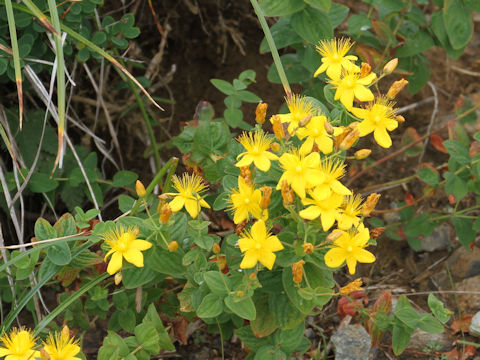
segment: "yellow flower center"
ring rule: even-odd
[[[250,200],[251,199],[245,198],[244,202],[246,203],[244,204],[249,204]]]
[[[316,127],[313,131],[314,135],[318,135],[319,133],[319,131]]]
[[[297,165],[295,169],[297,173],[301,173],[302,171],[302,166],[301,165]]]
[[[261,248],[261,244],[260,243],[256,243],[255,246],[255,247],[257,250]]]
[[[336,53],[335,52],[332,56],[332,60],[336,62],[338,62],[338,61],[340,58],[338,54]]]
[[[348,251],[346,252],[350,252],[349,253],[353,251],[353,250],[352,246],[348,246],[346,250]]]
[[[381,121],[381,117],[377,115],[374,117],[374,122],[377,123]]]
[[[350,89],[354,87],[355,83],[355,82],[351,80],[353,79],[346,79],[345,82],[345,87],[349,88]]]

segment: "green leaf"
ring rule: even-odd
[[[186,269],[182,263],[182,255],[178,252],[170,252],[161,248],[157,246],[155,247],[151,256],[151,260],[149,266],[155,271],[164,274],[172,276],[178,276],[186,274]]]
[[[270,29],[275,45],[277,49],[281,49],[290,45],[297,43],[302,43],[303,39],[292,29],[290,22],[290,18],[280,18],[278,22],[273,25]],[[270,52],[270,49],[268,43],[264,37],[261,43],[260,48],[260,52],[263,53]]]
[[[438,173],[433,169],[429,168],[423,168],[418,170],[417,175],[422,181],[432,186],[437,186],[440,181],[440,177]]]
[[[472,10],[478,12],[480,12],[480,2],[477,1],[479,0],[464,0],[464,4]]]
[[[281,329],[291,329],[297,326],[304,319],[304,315],[292,305],[288,297],[284,294],[271,293],[273,294],[269,294],[269,307],[276,322]]]
[[[256,311],[257,315],[255,319],[250,323],[252,330],[257,337],[264,337],[269,335],[273,333],[278,327],[274,317],[269,307],[268,296],[264,296],[256,301]]]
[[[328,16],[322,12],[312,8],[308,8],[293,15],[291,20],[291,24],[296,33],[305,40],[313,44],[317,44],[320,40],[333,38],[333,28]]]
[[[204,274],[204,279],[207,285],[213,294],[223,297],[227,295],[230,292],[231,288],[230,280],[227,276],[223,274],[218,271],[209,271]]]
[[[135,337],[138,342],[142,347],[144,349],[153,355],[157,355],[160,351],[160,347],[159,342],[160,338],[153,324],[147,322],[136,326],[134,330]]]
[[[133,267],[122,269],[122,283],[126,289],[135,289],[142,285],[146,284],[154,279],[159,277],[157,272],[156,272],[151,268],[151,264],[149,261],[145,266],[141,268]],[[145,262],[150,259],[150,257],[145,259]]]
[[[235,93],[235,89],[234,89],[233,85],[228,82],[224,80],[218,79],[211,79],[210,82],[219,90],[223,93],[227,95],[231,95]]]
[[[455,228],[459,241],[462,245],[468,249],[470,244],[474,242],[476,236],[476,232],[473,228],[473,219],[463,218],[457,217],[453,214],[451,220]]]
[[[128,309],[126,311],[122,312],[121,316],[119,316],[118,320],[121,327],[125,330],[129,332],[133,332],[136,324],[136,318],[134,310]]]
[[[464,53],[464,48],[454,49],[450,43],[444,24],[443,14],[442,10],[432,13],[430,20],[430,27],[434,34],[437,38],[441,45],[446,51],[449,57],[456,59],[460,57]]]
[[[155,328],[159,336],[158,342],[161,350],[174,351],[175,347],[171,341],[169,336],[163,325],[162,321],[159,316],[154,304],[150,304],[148,308],[147,312],[142,322],[143,323],[147,323],[152,324]]]
[[[255,305],[252,299],[249,297],[241,301],[235,302],[232,296],[227,296],[224,300],[226,306],[235,314],[244,319],[253,321],[256,317],[256,312]]]
[[[239,127],[243,120],[243,113],[241,110],[234,108],[228,108],[223,113],[225,120],[230,127],[235,128]]]
[[[58,237],[57,234],[56,230],[54,228],[46,219],[42,218],[38,218],[36,222],[35,221],[34,232],[35,236],[38,241],[46,240],[51,239]]]
[[[287,54],[280,57],[282,63],[285,69],[285,73],[289,82],[292,83],[298,83],[310,79],[312,74],[308,69],[301,65],[301,60],[298,54]],[[280,78],[277,71],[276,67],[272,64],[268,72],[267,77],[270,82],[280,84],[281,82]]]
[[[444,146],[448,152],[459,164],[466,165],[470,164],[471,160],[468,148],[466,147],[458,141],[454,140],[446,140],[442,142]]]
[[[253,103],[257,103],[261,101],[262,99],[255,94],[249,91],[245,90],[241,91],[239,91],[237,95],[239,96],[242,101]]]
[[[449,320],[453,312],[448,309],[444,306],[443,302],[436,298],[434,294],[429,294],[428,299],[428,305],[430,309],[434,315],[441,323],[446,324]]]
[[[224,307],[223,303],[223,299],[214,294],[210,293],[204,297],[197,310],[197,316],[201,318],[213,318],[219,316],[223,311]]]
[[[28,187],[32,192],[37,193],[45,193],[53,190],[57,188],[59,184],[56,180],[52,179],[48,174],[42,173],[38,173],[34,172],[32,176],[28,185]]]
[[[219,194],[215,200],[212,207],[215,211],[223,210],[229,206],[230,194],[231,193],[226,192],[222,192],[224,193]]]
[[[399,299],[395,307],[394,314],[396,318],[402,322],[407,326],[413,329],[415,329],[417,326],[419,318],[419,314],[415,311],[404,294]]]
[[[76,234],[77,232],[75,221],[72,215],[68,213],[66,213],[60,217],[58,221],[54,224],[53,228],[54,228],[58,237],[68,236]]]
[[[428,32],[424,30],[420,30],[412,36],[408,38],[404,45],[401,46],[395,50],[395,55],[398,57],[406,57],[421,53],[434,46],[435,45],[434,41]]]
[[[51,262],[56,265],[63,266],[69,264],[72,258],[69,246],[66,242],[55,242],[47,248],[47,256]]]
[[[444,330],[443,326],[433,315],[429,314],[425,314],[419,319],[418,323],[418,327],[422,330],[429,333],[442,333]]]
[[[250,327],[251,326],[245,326],[241,328],[240,328],[235,331],[235,333],[248,348],[253,351],[258,351],[262,346],[271,345],[270,343],[270,339],[266,338],[257,338],[252,331]]]
[[[130,186],[133,185],[138,178],[138,175],[134,172],[126,170],[123,170],[116,173],[113,178],[113,186],[116,187]]]
[[[254,360],[284,360],[288,359],[287,355],[280,349],[272,345],[267,345],[263,346],[255,352],[255,355]]]
[[[473,33],[473,17],[471,11],[469,11],[461,0],[444,0],[443,17],[446,31],[451,44],[454,49],[461,49],[467,45],[472,37]]]
[[[301,0],[260,0],[259,4],[262,8],[266,16],[284,16],[288,15],[293,14],[303,9],[307,5]]]
[[[395,355],[399,355],[403,352],[410,342],[410,338],[414,330],[414,329],[408,326],[401,322],[397,321],[394,325],[392,333],[392,345],[393,351]]]
[[[290,267],[284,267],[282,274],[282,281],[284,289],[293,305],[301,312],[304,314],[309,314],[315,305],[314,300],[307,300],[301,297],[298,293],[298,291],[293,282],[293,278],[292,271]]]
[[[302,321],[297,327],[289,330],[281,330],[277,331],[274,335],[274,342],[281,347],[281,349],[287,353],[291,353],[295,351],[300,344],[302,343],[304,330],[305,330],[305,325]]]
[[[445,172],[443,175],[446,180],[445,189],[446,193],[454,195],[457,202],[461,200],[468,192],[466,182],[458,176],[451,172]]]
[[[348,14],[350,9],[346,6],[341,4],[336,3],[332,3],[332,5],[330,11],[328,12],[328,16],[333,27],[334,28],[336,28],[344,21]]]
[[[231,137],[228,129],[226,125],[222,122],[202,122],[198,127],[196,132],[194,136],[194,149],[208,156],[214,153],[218,152],[218,150],[225,146]]]
[[[304,2],[317,9],[322,11],[327,12],[329,11],[332,5],[332,1],[330,0],[304,0]]]
[[[414,72],[414,75],[407,76],[407,80],[409,81],[408,88],[409,94],[413,95],[420,91],[430,78],[431,72],[431,67],[426,65],[426,60],[422,59],[418,54],[411,59],[412,66],[408,69]]]

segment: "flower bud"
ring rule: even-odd
[[[268,209],[268,207],[270,203],[272,191],[272,188],[268,186],[264,186],[260,189],[262,193],[262,199],[261,197],[260,205],[262,209]]]
[[[270,147],[273,152],[277,152],[279,151],[281,147],[280,144],[276,143],[278,142],[273,142]]]
[[[367,198],[362,208],[362,215],[365,216],[369,216],[370,214],[375,208],[381,195],[376,193],[371,193]]]
[[[243,293],[245,292],[240,290],[236,292],[236,295],[239,297],[243,297],[245,293]]]
[[[368,76],[371,72],[371,66],[367,63],[362,62],[361,66],[360,75],[361,78]]]
[[[390,74],[395,70],[398,64],[398,58],[395,58],[391,60],[384,66],[383,70],[383,74],[389,75]]]
[[[310,254],[314,252],[314,247],[310,242],[309,244],[308,242],[303,245],[304,252],[307,254]]]
[[[51,359],[49,354],[48,353],[45,349],[46,348],[41,348],[40,351],[40,356],[41,360],[49,360]]]
[[[285,138],[285,131],[283,125],[279,116],[278,115],[274,115],[272,118],[273,128],[274,133],[277,138],[280,139],[280,140]]]
[[[396,115],[396,119],[398,123],[403,123],[405,122],[405,118],[401,115]]]
[[[339,146],[340,149],[342,150],[346,150],[350,149],[357,140],[358,140],[359,136],[359,131],[356,129],[352,130],[354,131],[349,132],[347,136],[343,139]]]
[[[372,151],[369,149],[361,149],[355,152],[355,159],[360,160],[367,158],[371,153]]]
[[[252,185],[251,182],[251,173],[250,168],[249,166],[245,166],[240,168],[240,176],[244,179],[246,184],[250,186]]]
[[[383,233],[386,229],[386,227],[378,227],[370,230],[370,237],[374,239],[377,239],[380,235],[384,234]]]
[[[281,192],[283,201],[283,205],[286,206],[292,204],[294,200],[294,194],[287,181],[285,180],[283,180],[281,186]]]
[[[160,213],[160,222],[163,224],[167,223],[172,213],[171,206],[170,208],[169,204],[165,203],[162,207]]]
[[[171,252],[176,252],[178,250],[178,246],[179,246],[177,241],[172,241],[168,246],[168,250]]]
[[[312,117],[312,116],[313,115],[309,114],[303,118],[299,121],[299,127],[303,127],[307,125],[310,121]]]
[[[213,253],[217,254],[220,253],[221,249],[220,245],[218,243],[214,243],[212,249]]]
[[[68,326],[66,325],[65,324],[61,331],[61,339],[66,342],[70,339],[70,330]]]
[[[114,277],[114,281],[115,285],[119,286],[118,285],[122,282],[122,272],[120,271],[121,272],[117,272]]]
[[[363,283],[360,277],[359,279],[356,279],[340,289],[340,294],[343,295],[348,295],[353,292],[362,290],[361,289],[361,287]]]
[[[268,104],[261,102],[257,105],[255,115],[256,113],[256,122],[260,124],[262,124],[265,122],[267,107],[268,109]]]
[[[226,261],[226,257],[223,255],[217,255],[217,263],[219,270],[223,273],[229,272],[228,271],[227,263]]]
[[[305,263],[304,259],[299,261],[291,265],[292,268],[293,280],[295,283],[299,283],[302,281],[303,275],[303,266]]]
[[[136,187],[136,191],[137,195],[141,198],[145,196],[146,195],[146,191],[144,186],[143,183],[139,180],[137,180],[135,186]]]
[[[333,135],[334,133],[334,127],[331,125],[329,121],[324,121],[324,125],[325,131],[328,133],[326,134]]]
[[[408,85],[408,81],[405,79],[400,79],[402,80],[398,80],[393,83],[387,93],[387,97],[391,99],[394,99],[399,92],[407,85]]]
[[[258,277],[257,276],[256,272],[252,273],[249,275],[250,280],[254,280]]]
[[[343,231],[338,229],[337,229],[333,231],[326,237],[326,241],[331,242],[332,242],[339,238],[343,235]]]
[[[244,221],[236,225],[235,232],[238,236],[241,236],[243,234],[245,226],[247,225],[248,221],[249,220],[244,220]]]

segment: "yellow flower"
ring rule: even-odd
[[[8,335],[6,334],[0,338],[0,339],[4,346],[0,346],[0,357],[5,357],[5,360],[32,360],[40,356],[39,351],[33,349],[36,345],[34,337],[30,330],[13,328]]]
[[[238,242],[241,252],[245,253],[239,268],[246,269],[252,268],[259,262],[270,270],[272,269],[276,258],[274,252],[282,250],[284,248],[277,236],[274,236],[267,232],[264,220],[258,220],[252,227],[250,233],[244,233],[242,238]]]
[[[143,267],[144,265],[142,251],[146,250],[152,247],[152,243],[137,238],[139,232],[139,228],[131,228],[125,229],[122,225],[118,228],[103,235],[103,239],[110,248],[105,257],[105,261],[112,254],[111,258],[107,268],[107,272],[112,275],[118,272],[122,267],[123,257],[127,262],[131,263],[137,267]]]
[[[325,263],[328,267],[333,268],[339,267],[346,261],[350,274],[354,274],[357,262],[364,263],[371,263],[375,261],[375,256],[364,248],[368,246],[369,234],[369,230],[362,225],[356,231],[350,232],[342,231],[342,235],[334,241],[334,246],[324,255]]]
[[[320,165],[320,170],[323,175],[323,179],[322,183],[317,185],[317,187],[319,190],[319,199],[326,198],[330,196],[332,192],[341,195],[351,195],[351,191],[341,183],[338,179],[344,176],[345,170],[345,165],[339,162],[335,162],[331,160],[324,160]]]
[[[232,189],[232,193],[230,196],[231,203],[230,210],[233,210],[234,214],[234,223],[238,224],[242,222],[248,218],[250,213],[254,218],[260,219],[262,214],[262,210],[260,206],[260,203],[262,199],[262,195],[260,190],[248,185],[245,181],[245,179],[240,176],[238,179],[238,189]]]
[[[201,207],[210,208],[209,204],[201,197],[201,193],[207,188],[203,182],[202,178],[194,174],[189,175],[188,173],[184,173],[180,180],[176,175],[172,177],[174,187],[179,193],[168,193],[166,194],[175,196],[173,200],[168,204],[173,212],[179,212],[185,205],[185,208],[192,218],[196,218],[200,211]]]
[[[351,196],[346,197],[344,202],[342,206],[343,211],[338,220],[338,225],[339,229],[344,230],[349,230],[353,226],[357,227],[360,222],[360,218],[362,211],[363,206],[362,205],[362,198],[357,195]]]
[[[352,108],[351,111],[354,115],[363,120],[358,124],[357,128],[361,137],[365,136],[373,132],[375,140],[379,145],[385,148],[391,147],[392,143],[391,139],[387,131],[393,131],[398,127],[398,123],[392,103],[380,97],[374,104],[370,104],[366,109],[356,108]]]
[[[320,41],[320,45],[316,47],[318,52],[322,55],[322,65],[317,70],[314,75],[315,78],[321,73],[326,72],[327,76],[333,79],[337,79],[341,77],[342,69],[355,72],[359,72],[360,68],[352,62],[358,59],[356,56],[350,55],[346,55],[354,43],[353,43],[347,38],[338,39],[334,39],[327,41]]]
[[[299,122],[307,117],[316,115],[316,111],[313,106],[312,102],[308,100],[302,96],[293,94],[290,98],[286,99],[287,105],[290,112],[286,114],[281,114],[277,115],[280,119],[282,123],[288,123],[288,132],[293,135],[299,126]]]
[[[314,190],[309,192],[311,198],[306,198],[302,200],[302,204],[310,206],[305,209],[300,211],[299,214],[302,218],[309,220],[314,220],[320,216],[323,230],[326,231],[332,227],[336,219],[339,218],[341,211],[340,206],[342,205],[344,196],[333,193],[326,199],[323,195],[321,190],[317,186]]]
[[[300,153],[295,148],[290,152],[285,152],[280,158],[280,165],[284,171],[276,187],[277,190],[281,189],[283,180],[286,180],[288,185],[290,185],[300,198],[304,198],[306,190],[315,186],[323,182],[324,180],[324,175],[318,168],[320,161],[320,153],[314,152],[306,156]]]
[[[273,140],[266,137],[265,133],[261,130],[257,130],[254,134],[245,132],[237,139],[247,151],[242,153],[237,156],[237,160],[241,158],[234,166],[241,167],[249,166],[253,162],[258,169],[265,172],[269,170],[271,165],[271,160],[278,160],[278,156],[269,151],[268,150]]]
[[[55,335],[49,334],[49,336],[44,344],[44,349],[46,353],[50,356],[49,360],[79,360],[81,357],[74,357],[81,351],[80,347],[77,342],[74,338],[70,338],[68,332],[62,331],[61,334],[55,332]]]
[[[307,138],[301,146],[299,151],[305,154],[310,153],[315,143],[318,147],[321,152],[325,154],[330,154],[333,150],[333,142],[332,135],[328,134],[325,127],[325,123],[328,122],[327,118],[322,115],[312,117],[308,124],[304,127],[299,128],[296,132],[297,137],[302,141],[306,136]],[[342,128],[334,127],[334,131],[333,135],[336,136],[343,132]]]
[[[340,100],[343,105],[349,110],[352,110],[354,98],[356,98],[361,101],[370,101],[374,100],[374,95],[366,86],[371,84],[376,78],[376,74],[372,73],[362,78],[359,72],[345,71],[340,78],[331,80],[331,82],[336,89],[334,100]]]

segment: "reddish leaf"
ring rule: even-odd
[[[480,142],[477,141],[473,141],[470,146],[469,153],[470,157],[473,157],[479,154],[480,154]]]
[[[375,302],[372,309],[373,311],[377,312],[381,311],[387,314],[391,313],[392,307],[392,296],[390,292],[388,291],[384,291]]]
[[[461,331],[465,332],[469,332],[469,328],[473,315],[471,314],[465,314],[467,315],[463,315],[461,319],[455,319],[450,326],[450,327],[454,334],[455,334]]]
[[[442,355],[445,355],[448,359],[453,360],[460,360],[460,352],[455,348],[450,351],[445,353],[442,353]]]
[[[417,143],[405,151],[406,156],[415,156],[421,153],[423,149],[423,142],[419,141],[420,140],[420,136],[415,128],[411,127],[408,127],[402,136],[401,146],[403,147],[408,145],[414,142],[418,142]]]
[[[343,318],[347,315],[349,315],[353,317],[357,315],[359,309],[363,308],[362,300],[361,299],[357,299],[353,300],[349,297],[345,296],[342,296],[339,300],[337,306],[337,311],[341,318]]]
[[[440,175],[439,171],[430,163],[422,162],[424,163],[422,163],[418,166],[418,170],[419,169],[427,168],[430,169],[434,171],[438,174]]]
[[[453,194],[449,194],[448,196],[448,200],[450,205],[454,205],[456,203],[456,199],[454,195]]]
[[[436,134],[431,134],[430,137],[430,144],[437,150],[443,153],[445,153],[447,154],[448,152],[444,146],[443,143],[444,139],[438,135]]]
[[[405,195],[405,203],[408,205],[413,205],[415,203],[415,199],[413,195],[412,196],[411,192],[407,192]]]
[[[173,327],[174,337],[185,345],[187,345],[187,337],[186,333],[187,321],[185,318],[180,318],[182,319],[177,320],[173,323]]]
[[[220,224],[222,229],[227,230],[233,230],[235,227],[234,223],[230,220],[228,219],[224,216],[223,215],[220,219]]]
[[[472,345],[467,345],[469,346],[466,346],[464,354],[463,359],[469,359],[467,358],[471,357],[475,356],[476,352],[476,347]]]

